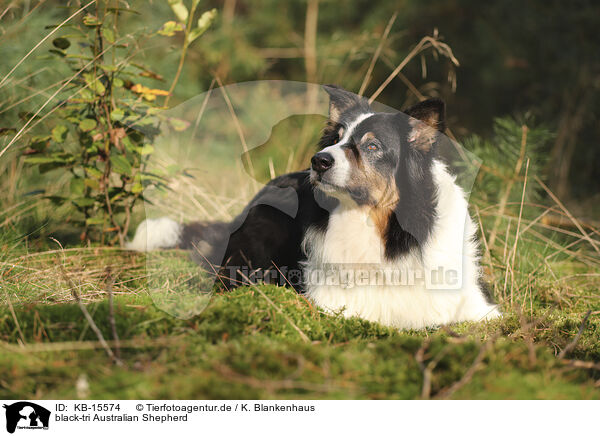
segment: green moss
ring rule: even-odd
[[[123,367],[115,366],[102,349],[87,350],[77,346],[79,340],[96,341],[76,304],[16,306],[15,313],[27,344],[74,344],[72,349],[48,352],[23,352],[14,347],[0,355],[0,395],[4,398],[69,398],[77,396],[76,382],[83,375],[88,381],[92,398],[420,398],[424,375],[415,356],[424,347],[424,365],[439,359],[432,371],[431,392],[433,396],[440,394],[462,378],[473,363],[482,346],[480,340],[500,328],[508,335],[516,328],[514,317],[508,317],[501,323],[482,326],[459,339],[451,338],[446,331],[400,332],[361,320],[323,314],[289,289],[262,285],[261,290],[279,307],[281,313],[253,288],[241,288],[231,293],[215,295],[203,313],[186,321],[170,317],[156,307],[148,296],[131,294],[116,297],[116,327],[124,344],[122,351]],[[518,338],[505,337],[494,344],[471,380],[456,392],[451,398],[600,398],[589,372],[568,370],[557,362],[550,348],[541,344],[535,346],[535,362],[530,361],[526,345]],[[5,306],[0,312],[0,338],[14,344],[19,336],[12,314]],[[105,338],[110,338],[107,301],[103,300],[87,305]],[[579,325],[573,320],[556,327],[576,331]],[[461,324],[454,329],[466,331],[474,325]],[[306,334],[306,341],[293,325]]]

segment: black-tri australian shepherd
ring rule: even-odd
[[[207,270],[218,273],[218,281],[228,288],[259,280],[292,285],[323,309],[363,318],[399,328],[420,328],[462,321],[478,321],[498,317],[500,313],[487,297],[482,287],[475,227],[468,213],[464,192],[437,156],[436,149],[445,126],[444,103],[437,99],[426,100],[401,113],[375,113],[365,99],[335,86],[324,86],[330,97],[329,118],[319,145],[320,150],[312,157],[310,169],[276,177],[256,195],[240,215],[230,223],[178,223],[168,218],[148,219],[141,224],[128,248],[141,251],[177,247],[191,250],[196,260]]]

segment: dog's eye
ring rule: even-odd
[[[377,144],[373,143],[369,143],[367,146],[367,149],[371,151],[379,150],[377,149],[379,148]]]

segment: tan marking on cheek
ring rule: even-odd
[[[371,218],[379,234],[383,238],[387,229],[389,220],[399,200],[399,195],[396,184],[392,178],[383,177],[379,174],[375,173],[372,175],[371,196],[376,203],[370,211]]]
[[[371,208],[371,210],[369,215],[378,233],[382,239],[384,238],[388,225],[389,220],[393,212],[392,210],[377,207]]]
[[[362,188],[367,190],[370,198],[370,203],[372,207],[383,210],[390,210],[396,207],[399,200],[399,196],[396,185],[393,178],[388,178],[383,176],[368,165],[360,167],[354,167],[351,176],[348,187],[352,189]]]
[[[378,202],[372,209],[370,215],[381,237],[383,238],[387,229],[389,221],[392,217],[393,212],[399,200],[399,196],[396,185],[388,180],[385,187],[380,188],[380,197],[378,198]]]
[[[376,201],[376,204],[388,204],[397,201],[397,190],[394,181],[389,178],[383,176],[379,173],[369,166],[366,166],[364,174],[366,181],[370,188],[369,190],[373,199]]]

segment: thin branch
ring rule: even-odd
[[[582,335],[586,325],[588,319],[592,312],[591,310],[588,310],[585,315],[580,325],[579,330],[577,334],[573,340],[568,344],[563,349],[558,355],[558,359],[562,359],[570,352],[574,349],[577,343]]]
[[[475,374],[481,367],[484,358],[487,353],[493,346],[501,333],[497,333],[493,336],[481,346],[478,354],[472,364],[464,374],[462,378],[438,394],[435,398],[438,399],[444,399],[451,396],[470,382]]]
[[[183,68],[185,59],[189,45],[188,37],[192,29],[194,16],[198,2],[194,1],[191,9],[188,16],[188,21],[185,28],[184,35],[184,41],[176,74],[172,83],[169,89],[168,94],[165,98],[164,107],[166,108],[177,84]]]

